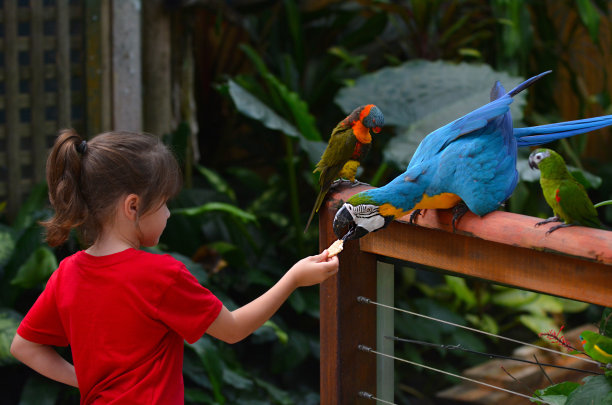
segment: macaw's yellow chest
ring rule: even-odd
[[[460,202],[460,197],[451,193],[442,193],[438,195],[430,196],[424,194],[421,200],[413,209],[406,211],[396,207],[389,203],[385,203],[379,207],[379,213],[384,216],[396,218],[403,216],[416,209],[443,209],[452,208]]]
[[[420,202],[415,205],[414,209],[446,209],[451,208],[458,204],[461,200],[461,198],[455,194],[451,193],[442,193],[437,195],[431,196],[424,194]]]

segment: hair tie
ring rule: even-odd
[[[81,154],[85,154],[87,150],[87,144],[86,140],[83,140],[80,144],[76,146],[76,148],[77,152]]]

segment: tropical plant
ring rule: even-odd
[[[612,371],[604,368],[602,375],[589,376],[584,378],[580,383],[569,381],[557,383],[543,389],[537,390],[532,397],[531,401],[539,404],[546,403],[557,405],[600,404],[607,404],[612,403]],[[612,323],[610,319],[612,312],[612,308],[607,308],[603,311],[599,326],[599,333],[605,336],[612,336]]]

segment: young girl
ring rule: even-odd
[[[229,343],[234,343],[248,336],[270,318],[297,287],[318,284],[338,271],[338,258],[328,258],[328,251],[298,261],[271,289],[249,304],[231,312],[209,291],[198,283],[182,263],[167,255],[158,255],[136,250],[141,246],[149,247],[157,244],[169,216],[166,202],[178,192],[181,186],[181,175],[175,159],[166,147],[155,137],[131,132],[112,132],[99,135],[86,143],[72,129],[60,132],[46,164],[50,200],[56,214],[45,224],[48,244],[55,246],[64,242],[72,228],[77,228],[88,248],[65,259],[49,279],[45,289],[23,320],[12,343],[11,354],[36,371],[52,379],[79,388],[82,404],[184,404],[184,389],[182,376],[183,340],[193,343],[205,333]],[[74,366],[63,359],[52,346],[71,346]]]

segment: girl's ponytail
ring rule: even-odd
[[[46,239],[49,245],[56,246],[66,241],[72,228],[78,227],[87,221],[88,213],[87,204],[82,192],[82,159],[87,159],[87,144],[73,129],[67,129],[61,131],[51,151],[46,165],[47,181],[49,189],[49,198],[55,212],[53,218],[41,223],[46,227],[47,233]]]

